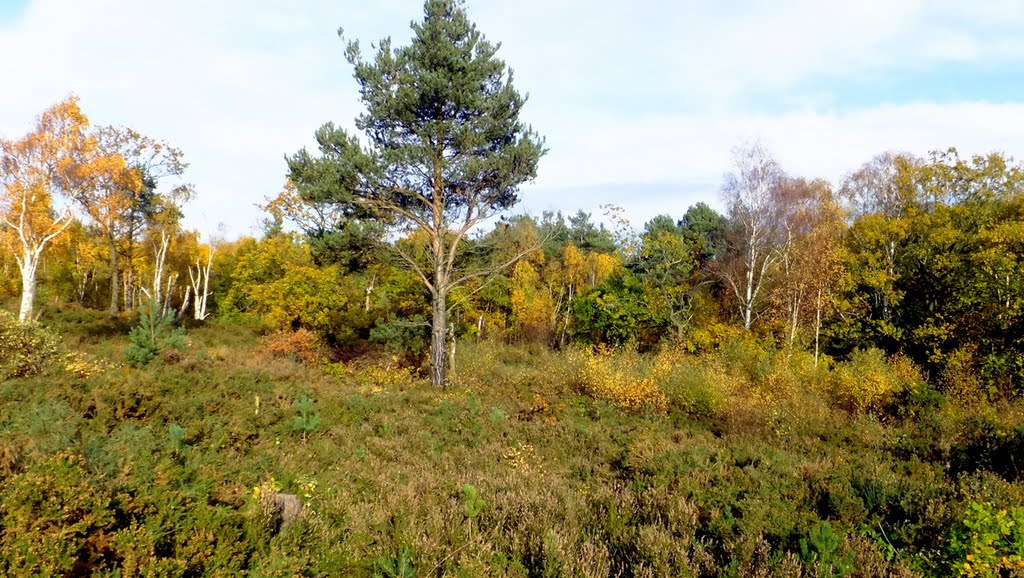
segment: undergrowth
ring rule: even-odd
[[[819,363],[808,356],[732,340],[713,352],[554,351],[485,342],[460,343],[449,389],[439,392],[394,359],[330,364],[302,352],[322,350],[302,337],[261,343],[254,331],[218,320],[190,330],[188,348],[139,368],[120,364],[129,341],[59,317],[54,320],[86,371],[58,351],[34,373],[0,382],[0,572],[7,575],[498,576],[887,576],[1010,575],[1018,569],[1024,478],[1014,464],[1024,443],[1024,416],[1019,405],[973,406],[953,403],[929,387],[912,366],[868,351],[845,363]],[[268,519],[267,496],[279,492],[300,498],[303,514],[287,525]]]

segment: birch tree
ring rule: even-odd
[[[114,173],[124,167],[124,161],[120,157],[99,155],[95,138],[88,135],[89,121],[79,108],[77,98],[71,97],[49,108],[38,117],[33,131],[18,140],[0,140],[0,218],[4,227],[0,238],[14,256],[21,274],[21,300],[19,321],[24,323],[32,321],[37,282],[37,273],[44,250],[72,224],[71,200],[94,187],[101,175]]]
[[[129,271],[125,293],[130,293],[133,285],[134,251],[139,234],[156,206],[156,187],[168,177],[180,177],[187,166],[183,161],[183,154],[179,149],[141,134],[131,128],[107,126],[97,128],[95,132],[100,151],[124,160],[121,170],[111,172],[95,187],[84,191],[76,200],[107,244],[110,262],[110,314],[117,314],[120,309],[121,267],[118,257],[123,254]],[[181,203],[192,194],[189,185],[177,184],[168,188],[167,196]]]
[[[721,273],[725,282],[735,297],[743,327],[747,332],[763,311],[763,294],[779,255],[776,249],[780,234],[777,198],[778,187],[784,175],[777,162],[760,143],[733,149],[734,170],[727,175],[722,194],[733,231],[731,249],[736,258],[730,265],[722,268]]]

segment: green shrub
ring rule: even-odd
[[[954,531],[948,543],[950,572],[963,576],[992,576],[1017,575],[1024,572],[1024,506],[1010,509],[998,508],[991,503],[970,503],[966,518]]]
[[[624,273],[611,278],[602,285],[583,294],[573,302],[573,335],[577,342],[587,345],[607,345],[618,346],[632,342],[643,350],[650,350],[666,333],[654,318],[646,301],[640,281],[631,274]]]
[[[709,420],[715,417],[725,405],[726,392],[720,372],[707,364],[699,364],[695,360],[677,359],[669,352],[663,352],[656,357],[655,366],[660,368],[658,383],[668,397],[670,410],[676,411],[690,418],[698,420]]]
[[[293,433],[300,434],[304,440],[321,426],[321,418],[319,412],[316,411],[314,406],[315,402],[311,397],[305,395],[294,402],[294,407],[298,414],[293,419],[289,427]]]
[[[383,556],[375,560],[373,578],[413,578],[416,574],[416,568],[413,562],[411,549],[406,546],[402,546],[391,556]]]
[[[172,423],[168,429],[168,445],[172,452],[179,453],[183,451],[187,448],[187,444],[185,441],[186,429],[175,423]]]
[[[159,304],[151,299],[147,304],[140,308],[138,324],[131,331],[129,335],[130,342],[125,353],[129,362],[136,366],[143,366],[148,364],[162,351],[169,348],[184,349],[187,344],[185,329],[181,327],[175,328],[173,322],[173,311],[166,315],[162,315]]]
[[[0,310],[0,378],[6,379],[29,376],[41,372],[47,363],[58,356],[59,337],[37,323],[20,324],[11,314]]]
[[[827,577],[842,577],[850,575],[854,570],[852,553],[841,555],[843,538],[833,530],[832,525],[826,521],[818,524],[807,531],[806,536],[799,541],[800,551],[800,558],[809,569],[815,569],[818,576]]]
[[[0,516],[3,531],[0,535],[0,569],[4,575],[43,575],[47,576],[78,575],[109,555],[111,546],[108,536],[115,520],[112,498],[102,485],[89,473],[82,457],[66,454],[58,454],[9,480],[3,487],[4,498]]]

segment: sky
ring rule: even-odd
[[[466,0],[468,14],[488,40],[502,43],[498,54],[514,71],[514,87],[530,96],[522,117],[546,138],[548,153],[541,161],[537,179],[523,186],[517,212],[586,210],[598,218],[605,203],[620,205],[637,228],[658,213],[680,218],[690,204],[702,201],[720,209],[719,192],[736,146],[759,140],[791,175],[838,182],[876,154],[891,150],[920,154],[955,146],[965,155],[998,151],[1024,160],[1024,0],[862,0],[854,3],[804,0]],[[387,36],[401,46],[410,38],[409,22],[422,19],[422,0],[0,0],[0,55],[5,83],[0,93],[0,138],[16,138],[28,132],[37,114],[72,93],[95,125],[125,125],[182,149],[190,165],[186,177],[198,194],[185,208],[186,225],[208,235],[219,229],[230,236],[258,233],[261,214],[256,205],[282,189],[286,171],[284,156],[314,145],[313,132],[328,120],[349,129],[362,110],[338,28],[365,48]]]

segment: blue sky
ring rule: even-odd
[[[0,25],[13,22],[19,17],[29,2],[28,0],[0,0]]]
[[[845,174],[886,149],[918,153],[954,146],[969,154],[999,150],[1024,159],[1024,17],[1024,0],[863,0],[852,4],[809,0],[640,0],[520,0],[515,3],[467,0],[470,16],[489,39],[503,43],[499,54],[515,71],[516,87],[531,95],[523,116],[546,138],[550,154],[542,160],[537,181],[523,187],[521,210],[599,211],[601,203],[621,204],[637,227],[659,212],[680,216],[692,202],[703,201],[719,206],[718,191],[735,145],[760,139],[791,174],[840,182]],[[285,155],[312,143],[312,131],[328,120],[347,127],[360,111],[355,86],[335,32],[339,25],[366,47],[386,35],[403,44],[409,35],[409,22],[422,16],[421,0],[302,0],[179,0],[0,0],[0,54],[18,55],[5,63],[6,89],[0,93],[0,137],[23,135],[38,112],[72,92],[95,124],[125,124],[184,149],[198,196],[186,209],[187,224],[209,234],[222,222],[233,235],[250,233],[260,217],[254,205],[282,188]]]

